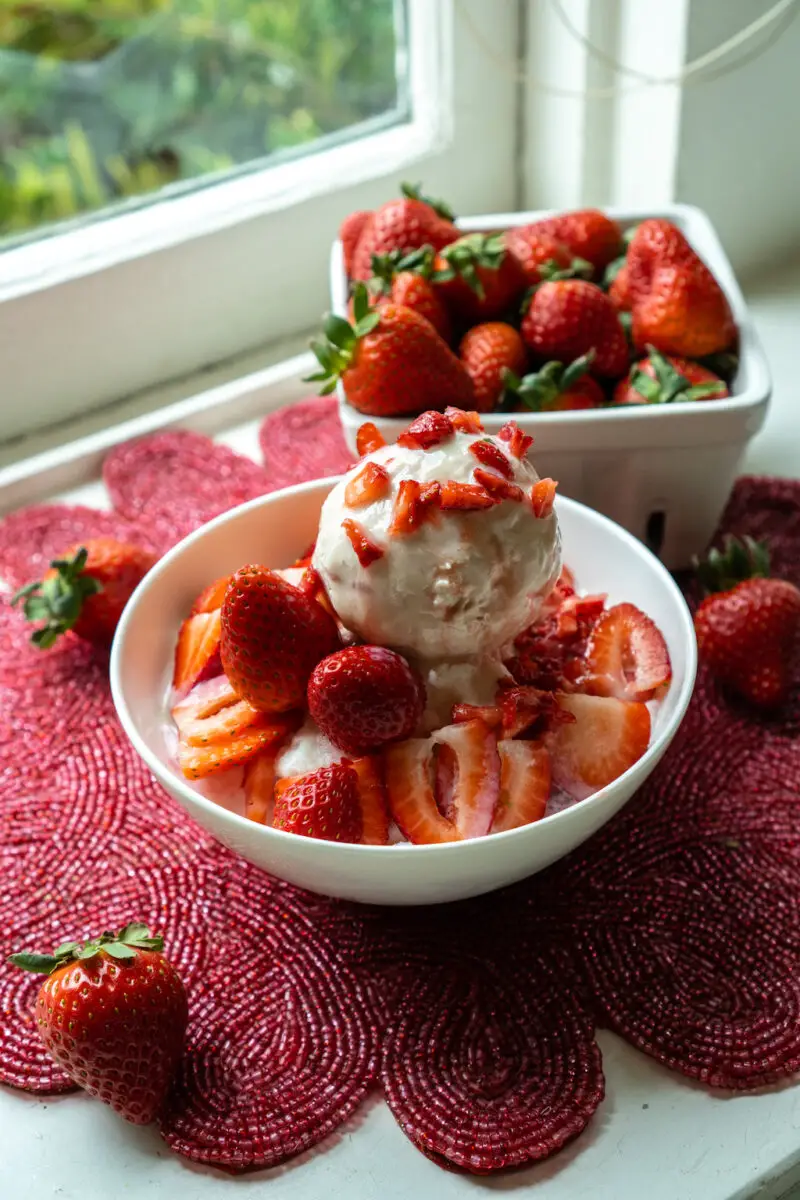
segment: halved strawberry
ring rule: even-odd
[[[385,550],[370,539],[366,532],[360,524],[349,518],[345,518],[342,522],[342,526],[351,544],[361,566],[365,569],[384,556]]]
[[[653,621],[634,605],[623,603],[612,607],[599,617],[589,637],[585,657],[585,673],[581,685],[582,689],[594,695],[615,697],[619,699],[643,701],[650,700],[659,688],[671,679],[671,664],[667,646],[661,633]]]
[[[231,738],[196,747],[181,743],[178,750],[178,763],[184,775],[192,781],[245,763],[266,747],[280,742],[296,727],[297,721],[290,715],[279,717],[272,717],[262,713],[258,724]]]
[[[179,692],[185,691],[198,682],[221,672],[220,649],[221,625],[221,609],[210,611],[200,611],[187,618],[180,627],[176,646],[173,676],[173,688]]]
[[[190,616],[200,613],[209,613],[221,608],[231,576],[225,576],[218,579],[203,590],[194,602],[190,611]]]
[[[611,783],[632,766],[647,750],[650,738],[651,722],[647,704],[607,697],[574,694],[559,696],[559,706],[575,718],[573,723],[559,724],[546,736],[552,757],[554,782],[579,799]]]
[[[433,744],[447,748],[454,754],[451,761],[445,754],[445,771],[441,777],[453,773],[447,795],[439,794],[438,799],[440,808],[446,816],[450,816],[461,838],[468,839],[487,834],[491,826],[499,793],[500,769],[496,737],[490,728],[479,719],[470,722],[453,724],[438,730],[432,735]]]
[[[387,792],[391,814],[404,836],[413,844],[430,844],[463,840],[453,823],[444,817],[438,807],[432,784],[432,745],[430,739],[408,739],[410,740],[387,747],[384,753]]]
[[[351,508],[358,508],[383,498],[389,494],[391,487],[389,474],[385,468],[374,462],[367,462],[361,469],[348,483],[345,489],[345,504]]]
[[[537,821],[544,816],[551,789],[551,765],[549,752],[543,744],[532,741],[509,741],[498,742],[498,749],[501,765],[500,792],[491,831],[495,833],[517,828]]]
[[[266,825],[272,825],[274,810],[275,775],[275,761],[280,748],[279,744],[266,747],[246,764],[244,772],[245,816],[254,822]]]
[[[369,845],[388,845],[389,817],[386,794],[380,760],[372,755],[353,760],[350,764],[357,777],[357,788],[362,820],[362,843]]]
[[[359,428],[356,434],[356,445],[358,454],[362,457],[386,445],[385,439],[373,422],[365,422]]]
[[[468,433],[481,433],[485,431],[479,413],[475,411],[467,411],[452,407],[445,408],[445,416],[449,418],[453,427],[456,431]]]
[[[493,507],[498,501],[493,497],[481,486],[450,480],[441,484],[439,504],[443,510],[478,511]]]
[[[362,820],[359,798],[357,773],[349,763],[337,763],[302,776],[281,779],[276,784],[273,824],[274,828],[304,836],[324,840],[353,843],[361,842],[362,836]]]

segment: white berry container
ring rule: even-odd
[[[559,491],[609,516],[647,544],[671,570],[689,565],[692,556],[705,548],[719,520],[748,443],[763,425],[771,392],[771,378],[766,358],[734,273],[710,220],[699,208],[674,204],[656,212],[611,208],[607,211],[624,229],[654,215],[674,221],[712,271],[725,292],[740,331],[739,368],[728,398],[713,401],[618,407],[561,413],[513,413],[513,419],[536,440],[531,455],[539,473],[559,480]],[[366,420],[373,420],[388,441],[394,441],[410,419],[366,417],[348,404],[342,385],[337,388],[345,439],[354,451],[357,428]],[[494,231],[528,223],[552,214],[546,211],[481,215],[458,220],[463,231]],[[333,312],[346,316],[348,288],[340,240],[333,242],[329,279]],[[507,414],[483,414],[486,431],[494,434],[509,418]]]

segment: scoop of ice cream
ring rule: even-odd
[[[368,455],[332,489],[323,506],[313,563],[343,624],[365,641],[387,646],[425,660],[472,658],[500,653],[535,619],[560,570],[560,538],[555,513],[537,517],[530,492],[539,477],[530,462],[511,453],[508,442],[482,434],[455,432],[428,448],[415,445],[387,445]],[[483,471],[497,481],[496,496],[506,480],[515,496],[473,511],[432,503],[415,527],[403,533],[392,530],[402,481],[441,485],[443,496],[458,490],[444,487],[449,484],[476,486]],[[382,495],[353,504],[355,488],[347,487],[371,463],[381,467]],[[489,465],[494,451],[472,449],[482,441],[504,455],[500,470]],[[368,551],[359,556],[352,540],[364,536]]]

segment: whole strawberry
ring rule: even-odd
[[[547,281],[534,290],[521,325],[522,336],[529,347],[543,360],[556,360],[569,363],[594,350],[592,372],[602,377],[619,377],[627,371],[628,351],[625,335],[616,310],[606,294],[594,284],[580,279]]]
[[[377,296],[376,305],[379,309],[388,302],[413,309],[428,320],[443,340],[449,344],[453,337],[452,321],[444,301],[437,288],[431,281],[434,257],[432,248],[428,246],[404,256],[397,252],[387,255],[373,257],[373,277],[369,282],[370,291]]]
[[[83,545],[66,550],[63,557],[53,561],[43,580],[28,584],[17,592],[11,603],[24,602],[23,610],[28,621],[45,623],[32,634],[31,641],[42,649],[50,648],[60,636],[69,630],[88,641],[102,645],[110,644],[123,610],[132,593],[156,560],[155,556],[138,546],[103,537],[89,540]]]
[[[308,704],[310,715],[325,735],[349,756],[358,757],[389,743],[412,736],[425,706],[425,689],[423,683],[402,656],[384,647],[360,645],[342,649],[319,663],[311,674],[308,686]]]
[[[366,280],[372,276],[372,257],[397,250],[405,252],[427,245],[437,250],[458,238],[458,230],[453,221],[453,214],[447,206],[422,195],[419,188],[404,182],[401,186],[403,197],[386,203],[370,214],[364,223],[353,253],[351,279]]]
[[[278,574],[261,565],[249,565],[241,568],[232,576],[222,607],[220,651],[223,669],[236,694],[261,712],[285,712],[302,704],[310,674],[316,665],[340,644],[335,621],[315,599],[282,579]]]
[[[516,308],[528,283],[525,272],[517,259],[506,247],[503,234],[472,233],[463,236],[444,248],[436,257],[433,278],[446,302],[464,323],[475,324],[495,319]]]
[[[780,706],[787,698],[791,683],[792,660],[800,621],[800,591],[790,582],[768,577],[769,557],[765,547],[748,538],[741,542],[728,537],[723,551],[712,550],[706,562],[697,565],[698,576],[709,594],[695,613],[695,628],[701,658],[716,677],[733,691],[758,708],[769,710]]]
[[[160,1108],[183,1050],[188,1013],[185,991],[178,972],[164,956],[162,936],[152,936],[146,926],[133,922],[116,934],[106,933],[86,943],[68,942],[59,946],[51,956],[26,952],[10,955],[10,961],[19,968],[47,975],[36,1001],[36,1022],[45,1047],[65,1073],[80,1087],[107,1103],[124,1118],[138,1125],[151,1122]]]
[[[352,276],[353,263],[356,249],[365,226],[372,213],[367,210],[358,210],[347,215],[342,222],[339,229],[339,237],[342,244],[345,269],[348,276]]]
[[[548,362],[537,371],[520,378],[515,374],[507,372],[504,382],[503,407],[507,409],[528,409],[542,412],[583,410],[600,407],[605,401],[605,395],[601,386],[589,374],[595,352],[591,351],[568,365],[556,361]]]
[[[648,219],[638,226],[631,240],[627,256],[628,284],[632,315],[632,336],[635,347],[644,348],[649,342],[665,353],[691,358],[702,358],[728,349],[736,338],[736,327],[728,301],[718,282],[677,227],[664,219]]]
[[[472,380],[474,391],[474,410],[478,412],[490,412],[496,409],[503,394],[505,373],[510,372],[517,375],[524,371],[527,360],[527,353],[519,333],[510,325],[503,322],[495,321],[476,325],[466,333],[459,347],[459,356]]]
[[[729,395],[728,389],[720,377],[700,364],[675,356],[664,356],[652,346],[648,346],[648,357],[639,361],[631,367],[628,377],[620,382],[614,390],[612,401],[615,405],[627,404],[687,402],[723,398]]]
[[[563,213],[535,223],[541,233],[547,234],[564,245],[572,255],[588,261],[598,272],[619,255],[622,243],[622,235],[618,224],[598,209],[585,209]]]
[[[591,274],[591,265],[583,260],[576,260],[574,256],[564,244],[542,230],[538,222],[529,225],[510,227],[503,236],[506,249],[516,260],[521,268],[528,286],[539,284],[554,271],[571,271],[575,276],[586,270]]]
[[[365,285],[356,285],[353,301],[354,324],[329,314],[324,327],[325,337],[311,343],[322,370],[310,376],[310,380],[321,384],[320,394],[329,394],[341,378],[349,404],[363,413],[374,416],[398,416],[430,409],[444,410],[448,405],[468,410],[473,408],[473,384],[462,364],[428,321],[411,309],[390,303],[377,310],[371,309]]]
[[[364,828],[359,791],[359,779],[355,768],[346,762],[321,768],[304,776],[280,779],[276,785],[273,821],[274,828],[304,836],[331,841],[354,843],[361,842]]]

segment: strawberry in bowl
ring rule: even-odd
[[[395,444],[384,444],[373,427],[362,430],[363,457],[345,477],[288,489],[246,504],[191,535],[158,564],[124,616],[112,655],[112,688],[125,729],[158,777],[192,814],[234,849],[285,879],[323,893],[376,903],[425,903],[474,895],[531,874],[585,839],[630,797],[666,748],[689,700],[696,652],[689,613],[668,573],[637,542],[603,517],[558,498],[554,480],[539,477],[530,460],[530,440],[512,420],[491,437],[474,411],[425,412],[408,426]]]

